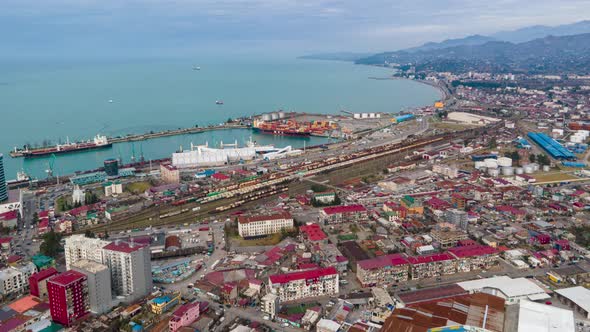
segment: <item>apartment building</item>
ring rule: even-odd
[[[151,270],[151,259],[149,247],[147,245],[130,242],[130,243],[117,240],[103,247],[103,254],[104,264],[110,269],[111,275],[111,284],[115,295],[126,297],[126,301],[134,301],[143,297],[150,293],[153,286]]]
[[[64,251],[66,263],[66,269],[71,269],[71,264],[79,260],[85,259],[101,263],[103,262],[102,252],[102,248],[111,242],[93,238],[88,238],[83,235],[73,235],[65,239]]]
[[[454,256],[447,253],[441,253],[439,254],[435,254],[423,256],[419,256],[407,257],[409,264],[411,280],[438,277],[444,275],[454,274],[456,271],[456,264]]]
[[[408,267],[409,263],[405,255],[399,254],[391,254],[357,262],[357,278],[363,287],[387,286],[408,280]]]
[[[180,173],[179,169],[171,164],[167,163],[163,163],[161,164],[160,165],[160,174],[162,181],[168,184],[176,184],[180,183]]]
[[[283,274],[272,275],[269,277],[268,288],[269,292],[278,296],[281,302],[321,296],[329,296],[339,294],[339,277],[338,272],[335,267],[329,267],[327,268],[320,268],[312,270],[294,272]]]
[[[468,239],[468,234],[462,231],[442,231],[434,230],[430,234],[434,241],[439,242],[440,248],[445,249],[450,248],[456,246],[458,241]]]
[[[491,267],[498,264],[498,250],[492,247],[484,245],[479,245],[478,244],[452,248],[447,251],[456,258],[456,262],[457,272],[467,272],[477,270],[489,269]]]
[[[369,217],[368,216],[367,209],[363,205],[357,204],[355,205],[345,205],[329,207],[324,208],[320,212],[320,220],[324,222],[329,224],[346,222],[355,222],[365,220]]]
[[[178,331],[182,327],[188,326],[198,319],[200,314],[200,303],[198,302],[184,304],[174,311],[171,318],[169,322],[169,331],[174,332]]]
[[[58,273],[58,272],[54,267],[50,267],[50,268],[42,270],[36,273],[32,274],[29,278],[29,284],[30,294],[39,298],[45,299],[48,295],[47,290],[47,280]]]
[[[463,230],[467,230],[468,222],[468,217],[467,212],[457,209],[449,209],[445,211],[445,217],[446,221],[454,225]]]
[[[23,293],[27,291],[29,287],[29,277],[37,272],[37,267],[31,262],[27,263],[8,267],[0,271],[0,295],[18,294]]]
[[[47,285],[50,310],[52,320],[64,326],[70,326],[78,319],[83,317],[89,313],[88,292],[87,276],[79,272],[70,270],[61,274],[54,276],[48,280]]]
[[[93,261],[82,259],[72,264],[72,270],[82,273],[87,277],[89,304],[89,310],[96,314],[101,314],[109,311],[112,307],[111,274],[109,268],[105,265]]]
[[[294,220],[290,214],[286,212],[270,215],[248,216],[240,216],[238,219],[238,231],[240,236],[244,238],[262,236],[272,234],[279,233],[283,230],[292,230],[294,227]]]
[[[276,295],[272,293],[267,293],[261,300],[261,311],[270,315],[270,317],[274,318],[278,312],[280,307],[279,306],[280,302],[279,301],[279,297]]]

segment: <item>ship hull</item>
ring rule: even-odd
[[[19,157],[30,158],[41,157],[53,154],[62,154],[78,152],[83,151],[93,150],[104,149],[112,147],[112,143],[108,143],[101,145],[88,145],[69,148],[64,148],[59,150],[56,148],[51,148],[35,150],[27,151],[12,152],[9,154],[13,157]]]
[[[312,133],[308,132],[300,132],[290,131],[267,129],[254,128],[255,131],[259,133],[264,134],[279,136],[303,137],[310,137]]]

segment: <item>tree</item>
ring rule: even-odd
[[[94,233],[90,230],[86,230],[85,232],[85,236],[88,238],[94,238],[96,237]]]
[[[55,258],[58,254],[61,248],[60,244],[61,238],[61,234],[57,233],[53,230],[52,230],[47,233],[43,235],[43,241],[40,246],[40,252],[44,255]]]
[[[36,212],[34,212],[32,222],[33,224],[37,224],[39,220],[38,213]]]
[[[533,163],[536,161],[536,157],[535,154],[530,154],[529,156],[529,160],[532,164]]]
[[[94,204],[98,202],[98,198],[96,194],[92,192],[86,192],[85,197],[85,205]]]

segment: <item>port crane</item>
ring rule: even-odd
[[[50,158],[48,162],[48,169],[46,169],[46,171],[48,178],[52,178],[53,177],[55,162],[57,158],[55,154],[51,154]]]

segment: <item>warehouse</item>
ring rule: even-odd
[[[576,159],[575,155],[567,149],[562,145],[552,138],[543,133],[528,132],[528,137],[532,140],[548,153],[552,157],[556,159],[566,159],[568,160],[572,159]]]

